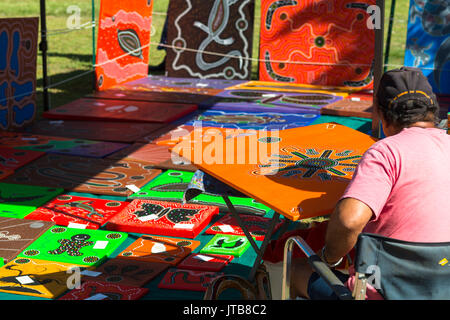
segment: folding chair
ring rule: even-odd
[[[390,300],[413,300],[450,299],[450,242],[428,243],[409,242],[385,237],[376,234],[362,233],[358,238],[354,263],[355,271],[355,286],[352,292],[335,276],[331,270],[311,249],[301,237],[296,236],[288,239],[285,245],[283,267],[283,289],[282,299],[290,299],[290,279],[292,255],[294,243],[306,254],[309,263],[312,267],[334,291],[339,299],[347,300],[351,299],[365,300],[367,283],[371,283],[384,298]]]

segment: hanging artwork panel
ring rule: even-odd
[[[169,3],[168,14],[168,42],[166,70],[169,77],[179,77],[209,79],[222,79],[249,80],[251,75],[251,63],[253,39],[253,29],[254,1],[248,0],[216,0],[212,1],[192,0],[174,0]]]
[[[8,18],[4,19],[0,19],[0,129],[6,130],[13,128],[21,128],[33,122],[37,115],[36,92],[36,73],[38,28],[39,18]]]
[[[105,90],[115,85],[137,79],[146,77],[148,74],[149,50],[151,30],[153,1],[149,0],[128,1],[122,0],[102,0],[101,3],[99,17],[99,27],[97,43],[96,66],[96,86],[98,90]]]
[[[265,81],[270,81],[327,86],[343,86],[351,88],[366,88],[372,86],[375,36],[374,28],[368,27],[371,18],[367,10],[370,5],[375,5],[376,0],[364,0],[356,2],[352,0],[338,0],[326,1],[312,0],[308,1],[290,0],[261,0],[260,50],[259,79]]]
[[[405,66],[417,67],[421,69],[423,73],[428,79],[435,93],[450,94],[450,37],[449,2],[444,0],[435,1],[427,0],[420,1],[416,0],[410,0],[409,15],[407,29],[406,47],[405,51],[404,62]]]

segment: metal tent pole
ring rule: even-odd
[[[384,31],[384,25],[385,7],[384,0],[377,0],[376,5],[378,8],[379,17],[379,21],[380,25],[375,27],[375,35],[374,66],[374,75],[373,96],[374,100],[383,71],[383,63]],[[372,137],[380,138],[381,133],[380,126],[380,119],[375,109],[372,113]]]
[[[44,107],[44,111],[49,111],[49,97],[48,86],[47,63],[47,52],[48,46],[46,32],[47,34],[46,17],[46,4],[45,0],[40,0],[40,11],[41,33],[41,41],[39,44],[39,49],[42,53],[43,80],[43,93]]]
[[[96,23],[95,4],[95,0],[92,0],[92,7],[91,11],[92,17],[92,43],[92,66],[95,70],[96,58]],[[96,81],[97,81],[95,72],[93,72],[93,90],[97,89],[96,88]]]
[[[392,30],[394,19],[395,10],[396,0],[392,0],[391,3],[390,13],[389,20],[387,36],[386,41],[386,45],[384,63],[384,71],[388,70],[387,69],[387,65],[389,60],[390,46]]]

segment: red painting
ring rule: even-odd
[[[159,236],[155,236],[143,235],[134,242],[119,254],[116,258],[131,259],[152,262],[165,263],[173,266],[177,264],[199,246],[202,242],[194,240],[179,238],[174,238]]]
[[[80,288],[76,288],[70,291],[66,294],[59,298],[58,300],[138,300],[150,291],[148,288],[144,288],[127,286],[110,283],[107,283],[95,281],[86,281],[81,284]]]
[[[224,273],[202,271],[170,268],[158,285],[158,288],[165,289],[183,290],[198,291],[205,291],[212,281]]]
[[[106,227],[110,230],[138,233],[180,237],[193,239],[208,225],[214,215],[218,214],[219,207],[193,204],[184,204],[173,202],[163,201],[143,200],[135,199],[125,208],[118,214],[110,219]]]
[[[193,104],[181,104],[157,102],[131,101],[125,100],[91,99],[82,98],[43,113],[44,118],[52,119],[83,120],[128,121],[168,123],[174,121],[197,110],[197,105]]]
[[[0,170],[16,170],[24,165],[37,159],[45,154],[44,152],[41,152],[29,150],[21,150],[5,147],[0,147]]]
[[[5,178],[13,174],[14,172],[14,171],[7,169],[0,169],[0,180]]]
[[[202,94],[181,92],[171,91],[170,92],[164,91],[165,92],[157,91],[147,91],[127,89],[122,88],[117,90],[115,87],[110,89],[96,92],[92,94],[86,96],[87,98],[104,99],[122,100],[139,101],[162,102],[173,103],[179,103],[198,104],[203,102],[211,98],[211,96]]]
[[[229,255],[207,254],[194,253],[190,255],[183,260],[177,267],[181,269],[208,271],[217,272],[221,270],[233,260],[235,256]]]
[[[273,219],[258,216],[250,215],[246,215],[240,214],[239,216],[241,220],[248,230],[251,235],[257,240],[262,241],[267,234],[270,223]],[[221,218],[209,228],[204,233],[211,234],[226,234],[244,236],[245,234],[237,221],[231,214],[227,214]],[[274,231],[275,231],[281,226],[282,222],[280,222],[275,226]]]
[[[146,123],[118,121],[88,121],[66,120],[41,120],[30,126],[30,132],[40,135],[92,140],[100,141],[119,142],[129,143],[134,142],[156,130],[160,129],[166,125],[161,123]]]
[[[146,77],[148,74],[149,50],[152,18],[152,11],[153,1],[145,0],[130,1],[120,0],[102,0],[100,5],[98,40],[97,45],[96,66],[97,90],[105,90],[115,85]]]
[[[356,2],[352,0],[336,0],[328,1],[310,0],[304,1],[288,0],[284,1],[274,0],[261,0],[260,52],[259,79],[263,81],[271,81],[326,86],[333,86],[355,88],[364,88],[371,87],[373,82],[373,69],[375,34],[374,29],[368,28],[368,22],[371,18],[367,10],[368,6],[375,5],[375,0],[366,0]]]
[[[47,221],[51,221],[58,225],[87,229],[98,229],[108,220],[125,208],[130,203],[120,201],[95,198],[82,197],[71,195],[63,194],[58,196],[53,200],[40,207],[25,217],[25,219]]]

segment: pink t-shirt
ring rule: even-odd
[[[400,133],[380,140],[370,147],[363,156],[355,172],[352,180],[341,198],[355,198],[367,204],[373,210],[373,216],[362,232],[379,234],[383,236],[407,241],[422,242],[450,242],[450,136],[443,130],[435,128],[426,128],[412,127],[403,129]],[[379,298],[374,288],[368,289],[368,298]],[[351,276],[348,283],[352,287],[353,280]]]

